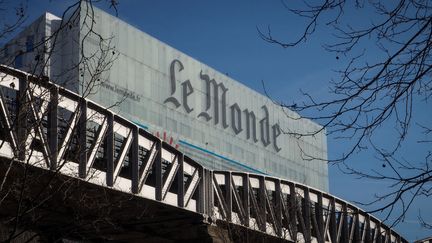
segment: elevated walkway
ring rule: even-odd
[[[26,184],[30,198],[60,194],[64,197],[52,197],[54,202],[61,199],[57,204],[33,205],[33,209],[55,219],[51,224],[33,225],[36,230],[52,227],[56,220],[64,225],[72,224],[80,230],[70,233],[75,237],[87,234],[93,237],[113,234],[126,236],[138,233],[137,238],[146,237],[152,232],[157,235],[180,237],[194,233],[188,231],[192,225],[201,225],[205,231],[194,231],[198,236],[203,232],[209,241],[225,240],[252,241],[250,237],[258,237],[263,241],[268,238],[291,242],[408,242],[376,218],[350,203],[318,190],[296,182],[250,173],[210,170],[130,121],[89,100],[50,82],[1,65],[0,70],[0,118],[1,124],[0,143],[1,173],[7,173],[9,188],[13,188],[18,179],[32,175],[33,179]],[[0,213],[4,216],[13,216],[13,203],[23,203],[12,196],[9,203],[12,207],[10,213]],[[78,214],[79,219],[88,214],[81,227],[71,217]],[[88,224],[96,224],[95,220],[105,227],[83,227]],[[104,212],[111,216],[105,220],[99,215]],[[121,234],[115,230],[118,225],[122,227]],[[109,222],[114,217],[119,223]]]

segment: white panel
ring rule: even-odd
[[[249,178],[249,181],[252,187],[257,188],[259,188],[259,180],[255,178]]]
[[[234,182],[236,186],[243,186],[243,178],[240,176],[235,176],[234,174],[233,178],[233,182]]]
[[[225,175],[223,174],[215,174],[215,176],[216,180],[219,185],[225,185]]]
[[[5,73],[0,72],[0,85],[3,86],[13,89],[18,91],[19,89],[19,79],[13,76],[4,74]]]
[[[265,183],[267,191],[268,190],[275,191],[275,183],[272,181],[267,181],[266,179]]]

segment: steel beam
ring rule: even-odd
[[[26,147],[27,134],[28,124],[29,102],[28,98],[26,94],[28,87],[27,76],[24,78],[20,77],[19,82],[19,90],[17,94],[17,111],[16,121],[13,123],[16,124],[17,134],[17,149],[18,159],[22,161],[26,159]]]
[[[183,153],[180,153],[178,158],[179,168],[177,174],[177,183],[178,181],[177,188],[177,203],[179,207],[184,207],[184,164],[183,166],[184,161],[184,157]]]
[[[57,169],[58,161],[58,101],[59,97],[58,90],[57,86],[53,85],[50,90],[50,98],[48,114],[48,139],[50,158],[51,163],[50,164],[50,168],[51,170],[55,170]]]
[[[78,143],[79,165],[79,177],[83,178],[84,180],[87,176],[86,166],[87,164],[87,148],[86,144],[87,144],[86,132],[87,126],[87,102],[83,97],[80,101],[80,116],[78,126]]]
[[[250,191],[249,182],[249,174],[245,173],[242,177],[243,183],[242,181],[243,187],[243,206],[245,210],[245,226],[248,227],[250,226],[250,198],[249,189]]]
[[[159,201],[163,200],[162,199],[162,185],[163,181],[162,174],[162,144],[160,143],[158,143],[156,148],[157,152],[156,156],[155,157],[154,166],[155,186],[155,199]]]
[[[130,150],[130,156],[131,176],[131,192],[135,194],[139,193],[139,153],[139,130],[137,126],[134,127],[130,129],[132,129],[132,142]]]
[[[232,179],[231,174],[230,172],[226,172],[225,174],[224,172],[225,182],[225,193],[226,211],[226,215],[227,213],[226,219],[227,221],[232,222]]]
[[[107,167],[106,176],[106,185],[110,187],[112,187],[114,183],[114,115],[110,112],[108,112],[106,116],[107,116],[107,124],[108,126],[105,141],[104,157],[106,161],[106,169]]]

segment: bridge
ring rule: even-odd
[[[177,222],[173,228],[178,227],[183,231],[175,234],[188,234],[187,227],[196,224],[224,229],[223,234],[230,233],[226,229],[236,229],[244,235],[259,235],[288,242],[368,242],[391,243],[407,242],[404,238],[376,218],[352,204],[324,192],[296,182],[264,175],[232,171],[218,171],[205,168],[196,161],[125,118],[73,92],[51,82],[5,66],[0,66],[0,119],[1,123],[0,142],[0,166],[2,175],[8,176],[25,174],[42,175],[30,186],[36,191],[48,190],[55,183],[71,182],[77,185],[69,207],[92,208],[83,204],[97,204],[98,200],[121,202],[116,207],[116,220],[135,223],[134,234],[150,229],[156,231],[155,227],[167,227],[154,219]],[[69,222],[66,208],[59,213],[41,228]],[[57,201],[43,208],[50,212],[62,207],[64,201]],[[136,215],[144,206],[148,210],[145,218]],[[87,195],[96,194],[88,200],[81,199]],[[122,231],[127,235],[128,231],[125,226]],[[87,230],[87,236],[95,233]],[[0,216],[9,215],[4,211]],[[110,234],[105,230],[104,235]]]

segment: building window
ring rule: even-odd
[[[27,35],[26,46],[26,51],[29,52],[33,51],[34,47],[34,36],[32,35],[28,36]]]

